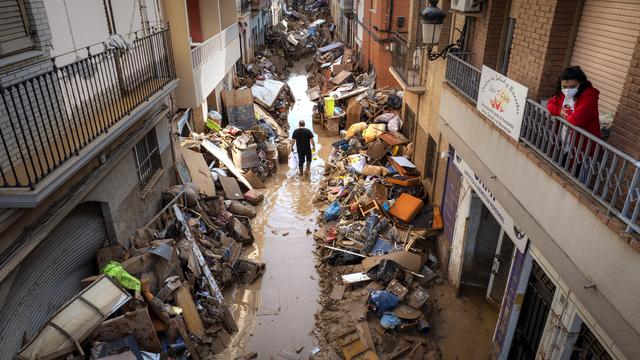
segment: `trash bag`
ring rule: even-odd
[[[349,168],[354,171],[361,174],[365,166],[367,166],[366,160],[365,156],[364,156],[360,154],[355,154],[354,155],[350,155],[347,159],[349,164]]]
[[[376,312],[380,315],[392,310],[397,306],[401,299],[396,295],[386,290],[382,290],[380,291],[373,291],[370,295],[368,302]]]
[[[298,155],[299,154],[291,152],[289,156],[289,162],[288,162],[290,169],[292,169],[293,170],[298,168]]]
[[[387,259],[383,259],[377,267],[377,270],[372,278],[373,278],[385,285],[387,285],[392,281],[398,278],[402,275],[402,267],[396,262],[392,260]]]
[[[324,220],[328,222],[334,220],[338,218],[340,214],[340,203],[337,201],[333,201],[327,208],[324,212]]]
[[[394,314],[395,313],[390,312],[385,312],[380,320],[380,325],[385,329],[394,329],[399,326],[402,322],[403,321]]]
[[[141,285],[139,280],[131,275],[123,268],[121,264],[115,261],[110,261],[103,269],[103,273],[110,276],[118,282],[124,288],[137,291],[141,291]]]

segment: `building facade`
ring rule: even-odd
[[[434,54],[452,43],[454,51],[431,61],[419,35],[419,13],[426,5],[416,0],[410,3],[409,37],[399,45],[408,60],[392,64],[390,71],[405,91],[404,115],[418,118],[413,159],[424,175],[424,184],[430,199],[441,207],[445,228],[437,243],[441,267],[455,291],[478,290],[495,309],[494,356],[503,359],[634,359],[640,357],[640,321],[636,299],[640,284],[634,275],[640,270],[638,238],[638,134],[635,130],[640,121],[637,80],[638,55],[640,47],[639,3],[622,1],[569,1],[547,0],[529,1],[439,2],[446,14],[439,45],[432,49]],[[603,138],[597,138],[546,112],[545,104],[555,92],[559,74],[568,65],[579,65],[600,93],[599,109]],[[526,90],[526,96],[509,96],[514,112],[499,118],[488,116],[486,98],[495,86],[484,75]]]
[[[171,34],[162,5],[154,0],[106,2],[95,0],[77,2],[29,0],[1,1],[4,15],[0,20],[3,31],[0,37],[0,309],[0,359],[11,359],[24,340],[32,337],[54,312],[81,289],[80,280],[97,273],[95,258],[97,250],[106,245],[119,243],[126,245],[128,237],[151,218],[161,207],[161,190],[176,182],[172,146],[173,93],[178,83],[171,50]]]
[[[240,30],[236,0],[188,0],[182,1],[164,0],[163,4],[167,20],[171,25],[172,46],[177,75],[180,80],[176,93],[176,106],[181,109],[192,109],[195,131],[203,131],[209,110],[221,111],[223,90],[232,90],[236,62],[241,58]]]

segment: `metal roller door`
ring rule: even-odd
[[[596,0],[585,0],[574,45],[571,64],[581,66],[593,84],[600,92],[600,112],[614,114],[620,99],[623,87],[629,68],[634,48],[640,34],[640,2],[633,0],[601,1]]]
[[[81,289],[80,280],[86,277],[97,274],[95,259],[96,252],[107,240],[105,225],[99,205],[92,203],[86,203],[78,206],[52,231],[4,281],[11,282],[11,284],[0,284],[0,288],[7,288],[6,297],[0,308],[0,359],[11,359],[20,346],[25,333],[29,338],[34,336],[40,328],[56,310]]]

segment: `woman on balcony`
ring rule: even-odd
[[[573,66],[565,69],[561,74],[558,82],[556,94],[548,101],[547,108],[550,113],[555,116],[559,116],[563,118],[573,125],[583,129],[598,138],[602,138],[600,127],[598,105],[599,91],[592,86],[586,75],[579,66]]]
[[[594,88],[584,72],[577,66],[567,67],[562,73],[558,81],[557,92],[548,102],[547,108],[551,115],[562,117],[569,123],[600,139],[602,137],[601,133],[598,107],[599,91]],[[586,136],[572,129],[568,125],[558,124],[555,128],[560,138],[556,143],[561,149],[560,155],[556,161],[573,175],[577,177],[580,182],[585,183],[587,179],[587,173],[592,162],[597,144]]]

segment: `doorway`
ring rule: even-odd
[[[504,295],[515,248],[514,244],[476,192],[472,192],[467,228],[465,236],[461,281],[461,285],[468,290],[472,289],[476,292],[481,292],[489,302],[496,305],[500,304]]]
[[[509,353],[508,359],[519,360],[531,360],[535,359],[540,340],[545,327],[555,291],[555,286],[539,265],[533,260],[532,268],[520,313]]]

